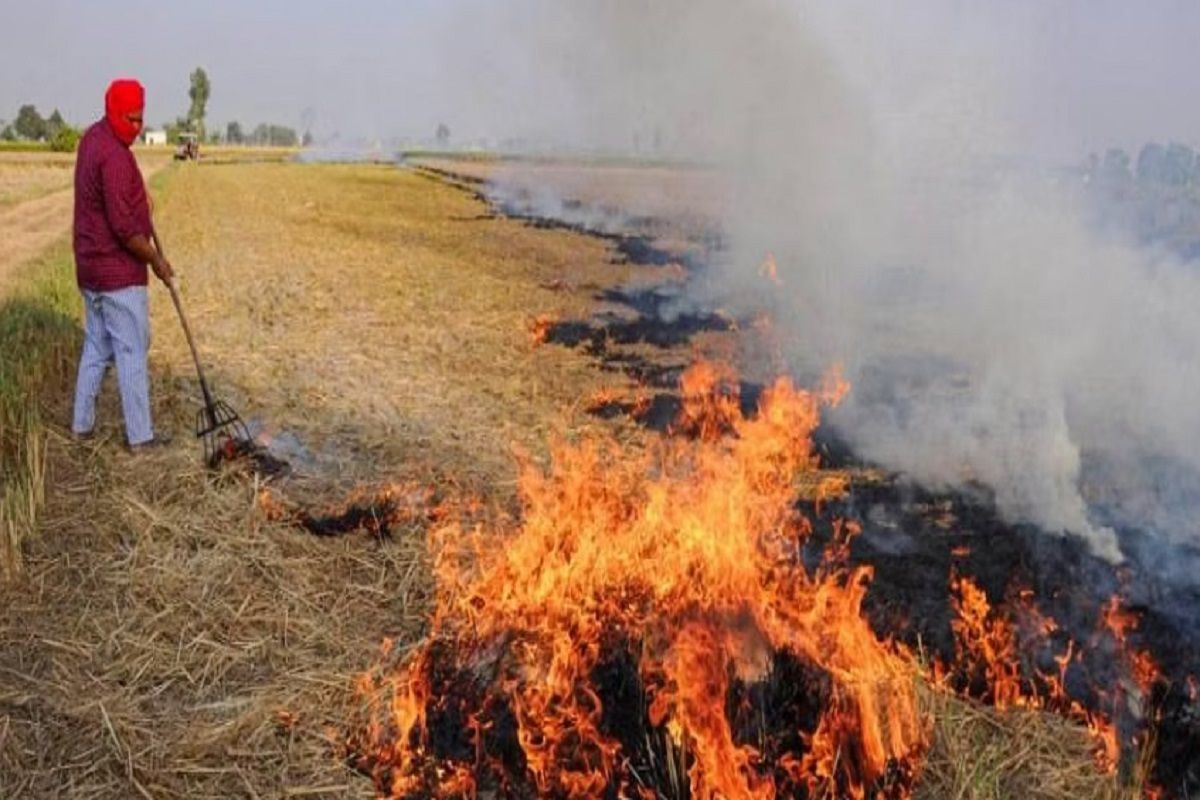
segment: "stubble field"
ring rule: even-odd
[[[21,391],[36,394],[46,499],[18,546],[21,570],[0,586],[0,797],[372,797],[372,783],[349,769],[337,744],[359,710],[351,689],[388,636],[400,655],[416,646],[426,627],[431,591],[425,520],[415,517],[381,540],[362,534],[320,539],[263,511],[261,479],[240,471],[206,474],[190,431],[199,391],[173,309],[161,286],[152,286],[152,367],[155,420],[175,441],[162,453],[135,457],[124,452],[115,385],[106,386],[98,438],[81,445],[66,432],[80,313],[61,225],[49,247],[10,266],[10,289],[0,313],[0,338],[6,346],[37,339],[36,356],[3,367]],[[542,462],[552,436],[575,437],[602,428],[635,449],[655,434],[621,417],[602,419],[589,412],[591,397],[634,390],[626,374],[606,369],[582,349],[537,344],[537,319],[585,319],[602,305],[599,295],[617,286],[661,280],[664,267],[631,265],[609,240],[499,217],[473,195],[417,172],[385,166],[214,162],[171,166],[151,179],[157,226],[182,282],[183,299],[217,393],[272,439],[300,474],[286,485],[287,502],[319,510],[355,487],[418,486],[510,507],[516,483],[515,450]],[[928,700],[939,726],[922,793],[927,797],[999,798],[1019,787],[1032,797],[1117,796],[1112,779],[1092,772],[1087,740],[1075,729],[1037,714],[999,715],[934,694]],[[688,342],[653,357],[684,364],[698,343]]]

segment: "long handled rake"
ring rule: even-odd
[[[179,296],[177,280],[173,275],[167,285],[174,305],[177,312],[195,365],[205,405],[196,414],[195,435],[203,441],[205,465],[214,469],[219,462],[227,442],[233,446],[250,441],[248,429],[237,413],[225,401],[214,399],[207,382],[195,342]],[[164,252],[159,238],[155,232],[151,234],[155,246],[160,253]]]

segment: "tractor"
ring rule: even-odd
[[[190,160],[195,161],[199,160],[200,152],[198,136],[194,133],[185,133],[178,134],[178,141],[174,156],[174,160]]]

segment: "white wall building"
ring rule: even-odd
[[[167,143],[167,134],[165,130],[146,130],[143,134],[143,141],[146,145],[155,146],[165,146]]]

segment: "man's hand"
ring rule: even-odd
[[[157,277],[165,284],[169,284],[174,274],[173,269],[170,264],[149,238],[142,234],[138,234],[129,239],[126,243],[126,248],[146,263],[150,265]]]
[[[170,284],[175,276],[172,267],[165,257],[160,254],[156,254],[156,258],[151,263],[151,267],[158,278],[165,284]]]

